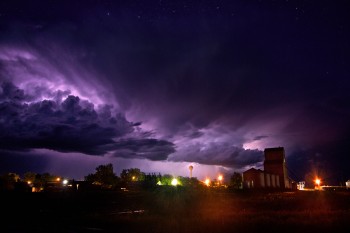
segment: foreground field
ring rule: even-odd
[[[326,192],[322,191],[306,192],[278,192],[268,193],[236,192],[205,190],[188,190],[180,188],[169,187],[151,191],[68,193],[1,193],[1,206],[2,222],[0,232],[157,232],[259,232],[350,232],[350,192]]]

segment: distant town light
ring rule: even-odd
[[[299,190],[304,190],[305,188],[305,181],[300,181],[299,183],[298,181],[297,188]]]
[[[220,182],[223,180],[223,176],[221,175],[220,176],[219,174],[218,179]]]
[[[66,179],[65,179],[62,181],[63,185],[67,185],[68,184],[68,180]]]
[[[210,184],[210,179],[207,178],[204,182],[208,187]]]
[[[57,181],[59,182],[60,180],[59,176],[56,180]]]
[[[319,178],[317,178],[314,180],[315,184],[315,190],[322,190],[321,185],[320,186],[321,182],[321,179]]]
[[[176,186],[178,185],[178,180],[175,178],[173,178],[171,182],[171,185]]]
[[[136,178],[135,176],[132,176],[132,177],[133,182]]]
[[[321,180],[318,178],[317,177],[315,181],[316,185],[320,186],[319,185],[321,184]]]

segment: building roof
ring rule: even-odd
[[[284,147],[275,147],[273,148],[266,148],[264,149],[265,153],[267,151],[282,151],[280,150],[284,151]]]
[[[262,173],[263,171],[259,169],[251,168],[247,170],[242,173]]]
[[[265,158],[264,164],[269,164],[273,162],[274,161],[278,161],[279,163],[284,161],[285,159],[285,155],[284,148],[282,147],[278,147],[274,148],[267,148],[264,150],[264,154]]]

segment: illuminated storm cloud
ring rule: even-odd
[[[107,98],[110,105],[111,103],[116,109],[118,105],[110,91],[106,90],[106,85],[102,88],[103,78],[100,76],[97,78],[93,70],[89,70],[86,66],[82,66],[80,63],[82,55],[64,52],[64,50],[56,45],[45,44],[38,48],[38,45],[26,47],[4,45],[0,46],[0,61],[2,65],[0,70],[1,80],[9,80],[19,87],[24,90],[31,99],[27,98],[26,101],[35,101],[56,96],[61,98],[70,94],[86,99],[95,104],[104,104]],[[84,81],[87,78],[88,82]]]
[[[27,102],[28,100],[37,99],[33,96],[27,95],[24,90],[20,89],[10,82],[2,82],[0,90],[0,107],[1,111],[0,126],[0,148],[7,150],[27,150],[35,148],[42,148],[51,149],[62,152],[79,152],[92,155],[101,155],[114,150],[121,149],[125,140],[132,144],[132,151],[145,152],[144,159],[155,149],[155,153],[162,153],[161,159],[166,159],[168,154],[174,151],[172,143],[149,138],[128,138],[128,135],[148,135],[141,133],[137,134],[134,128],[140,124],[128,122],[122,114],[113,115],[109,106],[105,105],[95,109],[93,104],[86,100],[82,100],[77,96],[69,95],[62,98],[62,92],[57,91],[57,95],[50,99],[45,99],[41,101]],[[124,147],[130,149],[130,146],[126,145]],[[157,160],[156,156],[150,159]]]
[[[285,1],[188,1],[185,8],[182,1],[171,3],[164,1],[125,3],[113,1],[106,4],[89,1],[79,4],[64,3],[52,5],[50,1],[37,3],[31,2],[21,4],[5,0],[1,11],[0,40],[0,65],[1,81],[8,81],[24,91],[25,101],[18,103],[24,106],[48,100],[58,103],[56,107],[61,109],[63,101],[74,102],[79,97],[78,105],[83,109],[88,108],[82,102],[91,103],[98,117],[103,106],[107,105],[112,118],[120,113],[126,124],[131,124],[130,132],[118,138],[113,130],[100,139],[116,141],[88,148],[85,153],[106,152],[106,156],[81,156],[87,160],[111,158],[130,162],[130,166],[143,165],[141,169],[157,163],[153,170],[165,170],[163,165],[169,162],[168,169],[181,161],[208,164],[221,164],[235,168],[242,166],[257,166],[261,164],[262,150],[267,147],[284,146],[289,165],[301,174],[320,164],[330,167],[344,177],[348,177],[349,131],[349,30],[348,9],[345,3],[332,4]],[[110,124],[105,123],[96,129],[109,128]],[[146,157],[153,160],[162,159],[160,163],[142,159]],[[130,122],[143,122],[135,126]]]
[[[221,123],[217,124],[213,123],[206,128],[190,127],[185,123],[175,131],[171,131],[172,138],[164,134],[164,130],[172,129],[173,125],[158,128],[164,121],[162,112],[157,116],[153,113],[151,118],[147,118],[147,112],[132,114],[134,110],[146,108],[150,103],[133,104],[127,110],[128,115],[141,121],[140,115],[145,117],[145,125],[131,123],[122,114],[118,114],[120,104],[103,83],[98,74],[92,70],[87,71],[79,62],[79,56],[71,53],[67,53],[53,45],[46,45],[45,49],[37,50],[12,46],[2,46],[0,59],[4,65],[1,71],[2,77],[7,77],[6,81],[2,83],[2,105],[4,109],[3,122],[12,122],[2,126],[7,133],[1,145],[2,149],[10,149],[17,150],[22,149],[43,148],[51,149],[62,152],[78,152],[94,155],[109,155],[115,157],[158,160],[197,162],[202,164],[217,165],[239,168],[249,165],[259,164],[261,160],[261,147],[245,150],[241,147],[245,139],[240,132],[234,134],[230,131],[224,131],[218,128]],[[18,118],[5,117],[10,114],[15,114]],[[153,125],[151,119],[157,119]],[[153,129],[157,129],[157,133],[152,133]]]

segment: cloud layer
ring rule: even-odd
[[[116,151],[114,156],[133,156],[138,152],[138,158],[149,158],[153,160],[166,159],[168,155],[174,151],[173,144],[168,142],[150,138],[128,138],[132,135],[135,136],[135,128],[140,123],[132,123],[128,121],[120,114],[114,116],[107,105],[99,106],[96,110],[93,104],[86,100],[82,100],[77,96],[69,95],[69,91],[57,91],[53,99],[47,99],[40,101],[29,102],[33,99],[37,99],[34,96],[26,95],[24,90],[20,89],[10,82],[2,82],[0,89],[0,109],[1,113],[0,122],[0,148],[6,150],[28,150],[36,148],[41,148],[50,149],[62,152],[78,152],[91,155],[104,155],[109,152]],[[68,95],[63,97],[62,93]],[[140,133],[137,135],[148,135]],[[124,150],[124,154],[119,152]]]
[[[261,167],[263,148],[282,146],[286,148],[287,158],[291,165],[291,170],[299,170],[299,174],[305,173],[312,164],[301,168],[300,164],[303,159],[316,161],[321,158],[324,167],[333,167],[337,170],[347,170],[345,165],[349,160],[345,155],[350,153],[348,146],[350,124],[348,120],[350,115],[349,72],[348,65],[350,61],[348,6],[343,3],[331,4],[325,1],[314,3],[286,1],[225,1],[199,2],[187,1],[171,4],[166,1],[123,3],[109,3],[98,4],[94,1],[87,1],[83,8],[70,4],[58,4],[53,7],[48,3],[47,7],[38,7],[33,3],[21,5],[24,13],[19,13],[17,4],[7,2],[0,24],[0,72],[2,84],[1,101],[1,148],[6,149],[48,148],[64,152],[76,152],[114,157],[212,164],[238,169],[254,166]]]

